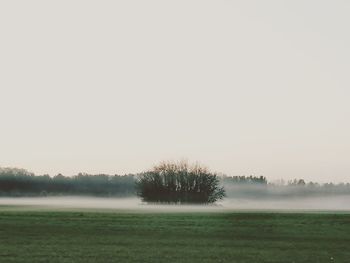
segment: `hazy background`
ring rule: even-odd
[[[232,175],[246,174],[264,175],[271,179],[300,177],[321,182],[328,181],[349,181],[350,169],[350,89],[349,73],[350,69],[350,1],[246,1],[194,1],[190,0],[162,1],[86,1],[0,1],[0,166],[22,167],[37,173],[63,174],[68,175],[80,172],[97,173],[125,173],[145,170],[160,160],[186,158],[204,163],[214,170]]]
[[[273,210],[284,211],[299,210],[311,212],[314,211],[345,211],[350,212],[350,198],[347,194],[346,196],[318,197],[283,199],[260,200],[256,199],[227,199],[214,205],[189,205],[144,204],[137,198],[106,198],[67,196],[63,197],[47,197],[43,198],[37,197],[0,198],[0,206],[2,210],[35,209],[33,210],[44,209],[88,209],[109,210],[148,211],[183,212],[193,212],[198,211],[213,212],[217,212],[237,210],[262,210],[269,211]]]

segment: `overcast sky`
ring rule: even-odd
[[[123,173],[144,171],[162,160],[186,159],[203,163],[213,170],[231,175],[265,175],[269,180],[299,178],[320,181],[350,181],[350,1],[310,1],[270,1],[186,0],[166,1],[162,0],[88,1],[61,0],[57,1],[14,1],[0,1],[0,166],[22,167],[39,174],[43,173],[72,175],[79,172],[98,173]]]

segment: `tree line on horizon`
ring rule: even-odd
[[[94,175],[90,174],[82,173],[72,176],[66,176],[59,174],[54,176],[44,175],[36,175],[23,169],[13,168],[0,168],[0,196],[43,196],[54,195],[83,195],[104,196],[127,197],[136,196],[139,189],[137,184],[144,173],[138,174],[116,175],[98,174]],[[230,176],[222,175],[215,177],[218,181],[217,187],[223,186],[226,192],[227,197],[231,198],[240,197],[250,197],[254,198],[267,197],[278,197],[318,195],[337,194],[350,194],[350,183],[338,183],[340,184],[329,183],[321,184],[313,182],[306,182],[302,179],[295,179],[287,181],[270,182],[263,176]],[[175,197],[181,202],[182,197]],[[178,189],[184,189],[181,185]],[[178,193],[171,195],[176,196]]]
[[[83,195],[106,196],[116,196],[120,197],[125,196],[131,196],[135,195],[135,180],[134,175],[111,175],[101,174],[93,175],[81,173],[73,176],[66,176],[59,174],[52,177],[48,175],[36,175],[23,169],[11,168],[0,168],[0,196],[36,196],[59,195]]]

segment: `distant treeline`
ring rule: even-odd
[[[265,185],[267,184],[267,180],[266,177],[262,176],[251,176],[253,175],[247,176],[229,176],[223,175],[222,178],[223,184],[260,184]]]
[[[108,196],[130,196],[135,195],[135,180],[134,175],[108,175],[100,174],[98,175],[80,174],[70,177],[59,174],[53,177],[46,175],[37,176],[22,169],[10,168],[0,168],[0,196],[35,196],[58,195],[85,195]]]
[[[257,177],[255,176],[223,176],[222,181],[225,188],[227,197],[232,198],[282,198],[315,196],[338,195],[350,195],[350,183],[338,183],[340,184],[328,183],[322,184],[311,182],[306,183],[304,179],[295,179],[287,181],[281,180],[274,182],[268,182],[266,178],[262,176]]]
[[[131,196],[136,196],[136,182],[139,178],[139,174],[117,175],[109,175],[103,174],[91,175],[82,173],[72,176],[64,176],[60,174],[52,177],[48,175],[35,175],[23,169],[11,168],[0,168],[0,196],[36,196],[59,195],[85,195],[126,197]],[[264,176],[228,176],[222,175],[220,178],[220,184],[224,187],[227,198],[263,198],[308,196],[341,195],[346,195],[350,194],[350,183],[341,183],[337,184],[329,183],[321,184],[313,182],[306,183],[303,179],[296,179],[288,181],[268,182]]]

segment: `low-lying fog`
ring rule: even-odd
[[[163,211],[182,211],[186,212],[197,211],[209,211],[213,212],[218,211],[253,210],[276,210],[285,211],[292,210],[315,211],[350,211],[350,195],[345,196],[312,197],[304,198],[296,198],[269,200],[239,199],[227,199],[214,205],[152,205],[142,203],[140,199],[136,198],[117,198],[73,197],[39,197],[25,198],[21,197],[15,198],[0,198],[0,206],[14,206],[30,208],[56,209],[60,208],[79,209],[97,209],[120,210]]]

